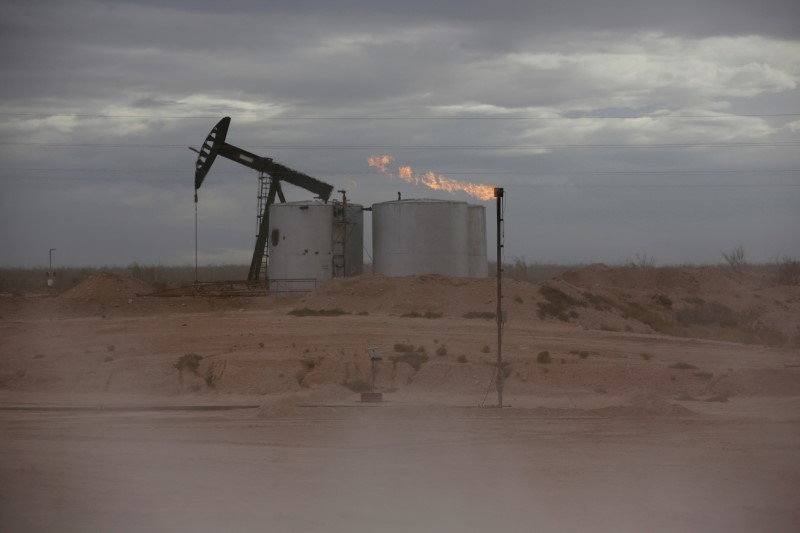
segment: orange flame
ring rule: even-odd
[[[464,182],[429,171],[425,173],[415,173],[411,166],[399,166],[397,177],[407,182],[418,186],[421,184],[433,190],[443,190],[451,193],[462,192],[481,200],[491,200],[494,196],[494,186]],[[386,167],[395,160],[392,156],[383,155],[368,157],[368,165],[394,179],[395,175]]]

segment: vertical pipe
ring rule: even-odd
[[[347,244],[346,240],[347,232],[347,225],[348,221],[347,216],[347,203],[346,190],[340,190],[342,197],[342,226],[341,224],[342,232],[342,277],[348,277],[347,272]]]
[[[502,227],[503,220],[502,215],[502,205],[504,193],[504,188],[495,188],[494,193],[497,203],[497,217],[496,221],[497,231],[497,258],[496,262],[497,270],[497,308],[496,312],[497,326],[497,373],[496,386],[498,394],[498,407],[503,408],[503,399],[504,377],[502,363],[502,330],[503,326],[502,305]]]
[[[198,200],[197,189],[195,189],[194,201],[195,205],[195,285],[199,284],[198,283]]]

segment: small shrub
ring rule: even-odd
[[[205,380],[206,384],[209,388],[215,388],[221,379],[225,371],[227,361],[223,360],[222,362],[216,361],[209,366],[206,372]]]
[[[337,316],[341,315],[348,314],[347,312],[341,309],[321,309],[317,310],[311,309],[306,307],[301,309],[294,309],[288,312],[289,315],[301,317],[306,316]]]
[[[699,378],[704,381],[707,381],[713,378],[713,373],[707,372],[696,372],[695,371],[694,376]]]
[[[396,343],[394,346],[394,351],[402,353],[412,352],[414,351],[414,347],[413,345],[400,343]]]
[[[187,370],[191,371],[193,374],[197,375],[197,371],[199,367],[200,362],[203,358],[199,355],[194,353],[188,353],[178,358],[176,362],[173,366],[180,372]]]
[[[551,357],[548,351],[542,351],[538,353],[537,358],[537,363],[542,364],[549,364],[552,362]]]
[[[461,363],[465,363],[468,361],[466,356],[464,355],[460,355],[457,359],[458,362]]]
[[[776,277],[777,283],[781,285],[800,285],[800,261],[784,256],[778,263]]]
[[[671,309],[673,303],[671,299],[665,295],[661,294],[655,294],[651,296],[651,300],[655,303],[667,309]]]
[[[306,371],[309,372],[315,369],[317,365],[317,361],[309,358],[310,359],[304,359],[300,361],[301,364]]]
[[[109,353],[110,352],[114,352],[115,350],[115,345],[111,344],[113,345],[108,345],[107,349]]]
[[[582,351],[578,352],[579,357],[582,359],[587,359],[590,354],[590,352],[583,350],[585,351]]]
[[[338,316],[348,314],[350,314],[341,309],[338,308],[334,309],[321,309],[317,312],[319,316]]]
[[[466,313],[462,315],[463,318],[468,319],[494,319],[497,315],[493,312],[484,312],[472,311]]]
[[[628,257],[627,266],[631,268],[642,269],[650,269],[654,268],[656,264],[656,260],[654,256],[649,256],[645,253],[636,253],[633,259],[629,258]]]
[[[745,258],[744,246],[738,245],[729,252],[722,252],[723,257],[732,271],[739,273],[745,271],[747,264]]]
[[[437,348],[436,353],[439,356],[446,356],[448,352],[447,347],[443,344]]]
[[[515,295],[513,299],[514,299],[515,302],[521,304],[523,303],[523,299],[519,295]]]
[[[537,313],[540,319],[544,320],[548,315],[563,321],[569,321],[570,317],[574,318],[578,315],[572,308],[576,306],[586,305],[584,303],[568,295],[562,291],[549,285],[544,285],[538,290],[548,302],[537,302],[538,309]]]
[[[629,304],[621,305],[618,307],[623,313],[624,318],[628,318],[633,319],[647,325],[657,332],[664,333],[670,335],[684,335],[684,330],[681,326],[670,320],[664,318],[658,314],[651,311],[634,302]]]
[[[652,357],[652,355],[648,353],[640,353],[641,358],[646,361],[649,361]]]
[[[608,298],[604,296],[595,294],[588,292],[581,293],[588,303],[590,305],[595,309],[600,311],[609,310],[614,306],[612,301]]]
[[[425,347],[421,345],[416,349],[417,353],[421,353],[423,354],[427,353]]]
[[[413,311],[408,313],[402,314],[401,317],[406,318],[414,318],[437,319],[443,317],[442,313],[427,311],[423,313],[420,313],[416,311]]]
[[[697,369],[697,367],[693,365],[684,362],[680,362],[672,365],[668,368],[675,369],[688,370]]]
[[[482,353],[490,353],[491,351],[490,347],[488,345],[484,345],[482,349],[481,350]]]
[[[732,328],[736,327],[739,321],[733,310],[718,302],[703,302],[692,307],[679,310],[676,314],[676,318],[679,323],[685,326],[692,326],[696,325],[705,326],[714,325]]]

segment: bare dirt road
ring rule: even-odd
[[[646,284],[622,288],[596,269],[581,273],[593,288],[576,287],[575,275],[551,284],[575,300],[566,320],[538,314],[538,303],[550,303],[536,284],[511,285],[504,339],[505,409],[494,409],[495,322],[463,316],[492,310],[491,283],[441,279],[388,280],[379,278],[339,282],[306,296],[240,299],[142,298],[122,280],[100,279],[60,298],[0,297],[0,511],[3,531],[707,531],[797,531],[800,514],[800,352],[788,337],[797,323],[800,300],[794,292],[742,280],[738,296],[707,271],[700,289]],[[665,335],[652,314],[636,315],[636,302],[652,301],[656,293],[662,321],[687,309],[711,311],[728,321],[722,305],[736,316],[775,325],[761,343],[729,342],[732,327],[702,330],[719,338]],[[375,380],[386,402],[363,405],[356,391],[371,379],[367,347],[376,347],[383,356]],[[288,312],[300,309],[345,311],[336,316],[294,316]],[[742,334],[762,335],[765,330],[739,324]],[[442,316],[427,319],[404,316],[415,312]]]

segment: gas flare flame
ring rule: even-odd
[[[387,168],[394,160],[393,156],[386,155],[379,155],[367,158],[369,166],[375,168],[380,172],[392,178],[396,177],[408,183],[419,186],[421,184],[433,190],[443,190],[451,193],[462,192],[481,200],[491,200],[494,196],[494,186],[465,182],[429,171],[425,173],[417,173],[409,166],[399,166],[396,175]]]

